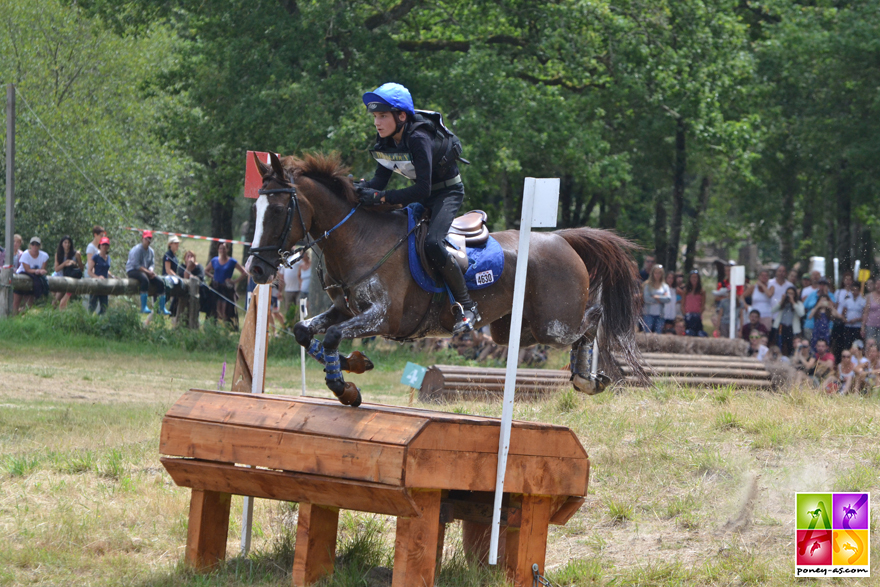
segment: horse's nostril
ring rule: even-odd
[[[263,271],[259,266],[256,266],[252,268],[251,272],[256,275],[262,275]]]

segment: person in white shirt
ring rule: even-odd
[[[283,293],[281,313],[286,317],[288,316],[288,311],[291,306],[297,307],[301,289],[300,272],[302,261],[301,259],[291,267],[284,267],[282,272],[283,286],[284,290]]]
[[[761,270],[755,283],[749,286],[745,292],[745,296],[750,296],[752,301],[751,306],[751,311],[758,311],[760,316],[760,323],[766,326],[768,333],[772,326],[773,316],[772,312],[771,293],[772,288],[768,270]]]
[[[843,337],[841,341],[841,345],[842,349],[848,349],[852,347],[853,343],[861,338],[862,319],[864,314],[864,309],[866,305],[866,298],[860,294],[860,286],[859,282],[853,282],[850,287],[849,294],[845,298],[840,305],[845,327],[843,331]]]
[[[19,260],[19,266],[15,273],[20,274],[25,274],[34,278],[34,288],[31,294],[21,294],[14,292],[13,299],[13,315],[18,314],[22,303],[24,303],[24,308],[31,306],[36,298],[48,294],[48,288],[44,292],[38,282],[37,278],[47,276],[47,270],[46,268],[49,256],[46,252],[41,250],[41,239],[35,235],[30,241],[28,250],[22,253]]]
[[[770,296],[770,302],[771,308],[780,304],[788,288],[795,287],[787,278],[787,269],[784,265],[780,264],[775,271],[775,277],[769,281],[768,295]],[[774,341],[778,340],[778,335],[777,328],[771,328],[770,333],[769,340]]]
[[[802,301],[806,301],[807,297],[814,292],[818,291],[818,284],[821,276],[820,271],[814,270],[810,272],[810,285],[803,288],[801,291],[800,297]]]

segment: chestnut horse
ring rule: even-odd
[[[341,371],[360,373],[373,366],[361,353],[339,358],[337,349],[341,340],[377,336],[400,340],[450,336],[454,321],[448,298],[423,291],[411,277],[406,250],[407,218],[405,212],[360,207],[351,181],[337,156],[307,155],[302,159],[287,157],[280,161],[273,153],[268,166],[255,157],[263,182],[256,204],[256,225],[248,268],[256,283],[269,283],[295,243],[307,238],[322,249],[326,266],[323,285],[334,303],[328,311],[294,325],[296,340],[325,366],[327,385],[344,404],[358,406],[361,400],[358,387],[344,381]],[[639,288],[636,266],[629,253],[636,245],[611,232],[586,227],[531,234],[521,338],[522,345],[570,346],[573,388],[589,394],[601,392],[610,379],[605,374],[592,379],[587,355],[598,330],[601,334],[600,368],[616,377],[621,373],[608,352],[617,352],[638,378],[648,379],[639,364],[634,336],[639,313]],[[481,326],[489,323],[493,340],[502,346],[508,343],[519,231],[509,230],[492,234],[504,250],[504,272],[494,284],[471,293],[482,315]],[[317,334],[325,334],[322,342],[313,337]]]

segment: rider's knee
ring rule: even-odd
[[[442,241],[434,239],[428,239],[424,245],[425,253],[429,260],[435,265],[440,266],[444,264],[446,259],[447,253],[443,244]]]

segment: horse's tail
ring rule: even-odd
[[[635,339],[635,332],[641,311],[641,294],[636,264],[630,252],[639,249],[637,245],[611,231],[584,227],[555,231],[579,254],[590,274],[590,298],[595,301],[589,311],[593,320],[601,319],[600,342],[605,352],[599,355],[599,367],[614,379],[621,379],[623,375],[610,353],[618,353],[630,368],[634,376],[642,383],[648,383],[648,376],[641,364],[639,351]]]

